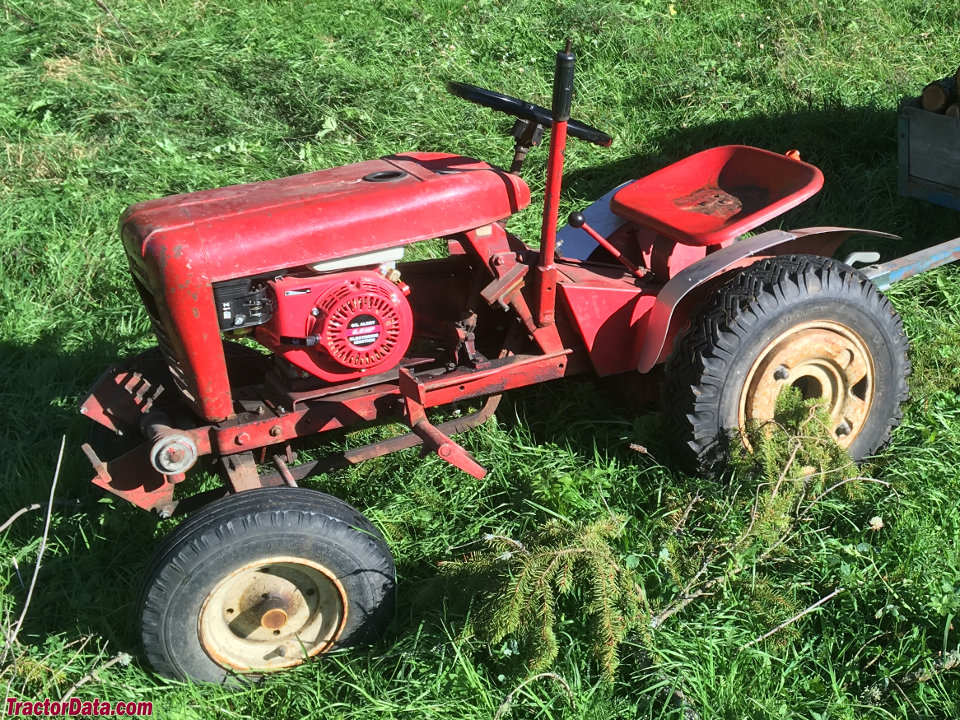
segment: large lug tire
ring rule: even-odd
[[[901,405],[907,397],[908,343],[901,320],[887,298],[863,274],[833,259],[795,254],[763,260],[742,270],[698,312],[688,330],[679,337],[666,364],[663,403],[665,429],[686,469],[693,471],[708,470],[723,462],[732,440],[750,448],[744,429],[773,418],[774,404],[784,386],[798,387],[804,398],[825,397],[834,439],[857,461],[883,447],[901,418]]]
[[[146,572],[139,599],[142,639],[147,658],[156,671],[167,677],[217,683],[242,682],[244,678],[299,665],[312,656],[375,638],[392,616],[395,582],[395,564],[385,541],[369,521],[349,505],[326,494],[303,488],[269,488],[246,491],[214,501],[183,522],[157,549]]]

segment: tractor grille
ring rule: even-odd
[[[161,319],[162,315],[157,304],[157,300],[134,271],[133,276],[134,283],[150,318],[153,330],[158,343],[177,388],[189,402],[195,403],[195,397],[186,382],[184,373],[178,355]]]

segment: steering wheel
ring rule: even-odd
[[[450,81],[446,85],[446,89],[454,95],[479,105],[514,116],[521,119],[533,122],[547,128],[552,127],[553,122],[551,110],[493,91],[468,84]],[[570,119],[567,126],[568,134],[579,139],[604,147],[610,146],[613,140],[611,136],[589,125]]]

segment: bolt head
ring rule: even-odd
[[[178,464],[184,460],[186,456],[185,449],[174,446],[171,446],[165,450],[164,455],[165,460],[172,465]]]

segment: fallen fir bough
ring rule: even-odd
[[[784,394],[775,421],[748,429],[752,453],[734,452],[732,483],[669,499],[675,508],[662,514],[659,526],[648,536],[649,555],[638,563],[635,549],[625,546],[625,530],[632,519],[612,513],[588,523],[552,519],[517,539],[494,533],[450,551],[470,550],[459,559],[441,563],[441,573],[474,599],[467,633],[494,646],[513,636],[527,671],[539,674],[552,666],[559,652],[556,624],[561,620],[575,620],[565,628],[588,643],[606,681],[615,680],[621,644],[626,640],[640,645],[652,668],[670,689],[668,704],[681,707],[686,718],[698,715],[682,677],[670,678],[656,669],[663,661],[656,635],[672,618],[697,601],[715,598],[733,587],[751,597],[759,617],[769,621],[771,628],[739,646],[741,653],[773,640],[847,592],[857,593],[858,588],[838,586],[789,588],[770,580],[776,568],[796,561],[795,553],[833,521],[831,516],[867,494],[869,486],[880,486],[896,494],[888,482],[864,476],[832,440],[824,411],[815,401],[804,401],[797,395]],[[862,699],[880,703],[892,686],[870,687]],[[926,674],[946,672],[959,664],[950,656]],[[923,672],[904,677],[902,686],[928,680]],[[884,524],[878,515],[867,526],[877,532]],[[798,598],[814,594],[815,601],[800,606]]]

